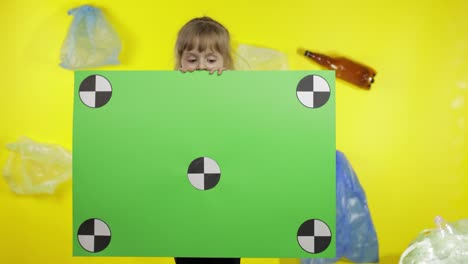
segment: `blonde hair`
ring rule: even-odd
[[[181,59],[183,52],[192,50],[197,46],[199,53],[209,48],[221,54],[224,60],[224,67],[228,69],[233,69],[233,62],[231,54],[230,37],[228,30],[218,22],[206,16],[205,17],[195,18],[186,23],[179,31],[175,47],[175,55],[176,61],[175,66],[176,70],[180,68],[181,64]]]

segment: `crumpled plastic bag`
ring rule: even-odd
[[[107,65],[115,65],[120,63],[118,57],[121,50],[121,42],[116,32],[108,22],[100,10],[88,5],[69,10],[68,14],[74,16],[73,20],[61,50],[61,66],[68,69],[92,68]]]
[[[370,214],[364,190],[361,185],[354,170],[344,154],[340,151],[336,151],[336,199],[337,203],[336,214],[336,258],[330,259],[322,259],[318,258],[312,259],[301,259],[301,264],[322,264],[335,263],[343,257],[355,263],[377,263],[379,260],[379,247],[376,232]]]
[[[235,64],[234,63],[235,70],[289,70],[287,55],[283,53],[273,49],[258,47],[244,44],[240,44],[237,50]]]
[[[22,137],[16,142],[5,145],[10,152],[9,157],[3,171],[3,175],[11,190],[18,194],[53,194],[57,186],[71,178],[72,172],[72,157],[71,152],[56,144],[45,144],[36,142],[26,137]]]
[[[468,263],[468,219],[464,219],[451,223],[447,223],[440,217],[436,217],[435,222],[437,226],[436,228],[432,229],[423,230],[404,252],[401,257],[399,263],[404,264],[435,263],[440,264],[453,264]]]

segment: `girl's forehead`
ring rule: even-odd
[[[218,54],[218,52],[213,49],[209,48],[207,48],[204,50],[200,51],[197,46],[189,50],[187,49],[185,49],[183,53],[186,55],[199,55],[203,54],[207,55],[214,54]]]
[[[196,50],[200,52],[203,52],[207,50],[216,51],[219,49],[221,42],[220,44],[220,39],[215,36],[217,35],[194,35],[196,36],[191,36],[185,39],[182,46],[184,50],[193,51],[191,50]]]

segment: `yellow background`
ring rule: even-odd
[[[378,73],[371,91],[358,89],[341,81],[337,81],[337,148],[345,152],[354,167],[365,190],[380,242],[381,263],[395,263],[408,244],[422,229],[433,227],[433,218],[438,214],[451,221],[468,217],[468,194],[466,132],[468,77],[468,1],[437,1],[423,2],[398,0],[382,2],[369,0],[353,1],[338,1],[288,0],[276,5],[271,1],[176,1],[75,1],[55,0],[41,1],[16,1],[4,1],[0,13],[1,42],[0,46],[2,82],[0,88],[0,166],[4,166],[8,153],[4,145],[24,135],[41,142],[58,143],[71,149],[72,127],[73,73],[58,66],[60,49],[72,19],[67,13],[69,9],[87,3],[100,7],[118,31],[123,42],[122,65],[104,69],[129,70],[142,69],[165,70],[172,69],[173,47],[177,30],[192,17],[209,15],[223,23],[231,32],[234,46],[242,43],[273,48],[288,54],[291,69],[322,69],[296,54],[296,48],[300,46],[319,52],[348,56],[376,68]],[[27,197],[14,195],[2,178],[0,182],[0,263],[172,263],[172,258],[72,258],[71,183],[64,184],[54,196]],[[295,259],[243,259],[243,264],[298,263]]]

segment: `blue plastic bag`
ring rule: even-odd
[[[359,263],[367,262],[376,263],[379,261],[379,247],[376,233],[367,204],[365,193],[359,181],[355,172],[343,153],[336,151],[336,194],[337,198],[336,217],[336,258],[332,259],[301,259],[301,264],[323,264],[334,263],[344,257],[352,262]]]
[[[116,32],[108,22],[100,10],[88,5],[69,10],[68,14],[74,16],[73,20],[61,50],[61,66],[68,69],[92,68],[107,65],[115,65],[120,63],[118,57],[121,50],[121,42]]]

